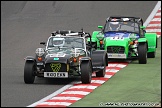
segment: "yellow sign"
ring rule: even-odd
[[[52,72],[58,72],[60,69],[61,68],[61,64],[59,63],[51,63],[50,65],[52,70],[54,71]]]

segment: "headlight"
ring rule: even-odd
[[[99,40],[103,40],[104,38],[104,36],[101,32],[97,34],[96,38]]]
[[[45,52],[43,48],[37,48],[35,52],[37,56],[42,56]]]

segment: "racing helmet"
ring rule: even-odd
[[[65,38],[61,37],[54,37],[53,40],[53,46],[63,46],[65,43]]]
[[[120,26],[119,22],[116,22],[116,20],[111,20],[114,21],[109,23],[110,30],[115,31],[119,30]]]

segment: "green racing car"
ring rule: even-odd
[[[157,45],[157,34],[155,33],[147,33],[145,29],[147,27],[143,26],[143,22],[142,18],[138,17],[118,16],[111,16],[106,19],[106,22],[104,26],[98,26],[98,28],[102,29],[99,31],[93,31],[92,36],[92,40],[93,44],[97,50],[106,50],[108,55],[108,58],[111,59],[131,59],[135,58],[138,59],[139,64],[146,64],[147,62],[147,58],[155,58],[156,51]]]

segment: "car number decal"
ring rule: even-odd
[[[110,40],[124,40],[124,37],[114,36],[116,37],[111,37]]]

